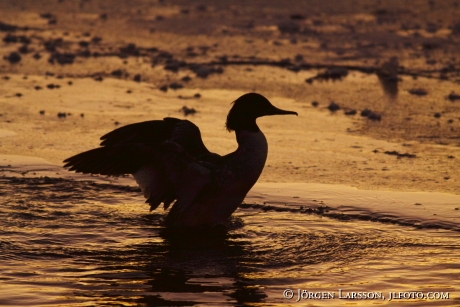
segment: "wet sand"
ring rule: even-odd
[[[281,297],[284,288],[330,291],[339,287],[378,291],[451,291],[451,300],[423,302],[443,306],[459,304],[452,282],[458,281],[458,257],[460,140],[459,2],[455,1],[388,1],[377,4],[371,1],[336,1],[330,5],[321,1],[259,2],[243,3],[219,1],[211,5],[183,1],[112,3],[101,1],[4,1],[0,2],[0,161],[2,216],[7,222],[1,228],[0,243],[10,258],[0,271],[6,284],[2,293],[9,305],[47,305],[99,303],[155,306],[180,302],[201,305],[230,305],[239,303],[280,304],[294,303]],[[269,158],[259,181],[235,215],[234,225],[227,238],[208,250],[195,242],[179,248],[172,237],[162,235],[160,222],[164,214],[160,209],[150,214],[131,178],[109,178],[74,175],[62,169],[62,159],[97,146],[100,136],[122,125],[169,116],[189,119],[200,127],[204,142],[210,150],[223,155],[237,148],[234,135],[223,127],[232,100],[249,91],[260,92],[280,108],[298,111],[298,118],[272,117],[257,120],[269,143]],[[51,267],[59,257],[70,259],[62,274]],[[194,269],[201,264],[184,260],[199,257],[210,263],[202,271]],[[349,301],[323,300],[308,303],[333,306]],[[19,290],[32,291],[31,297],[21,299],[13,294]],[[13,268],[33,257],[32,263],[21,272]],[[115,264],[126,261],[140,264],[120,268]],[[80,238],[74,234],[96,223],[95,230],[85,230]],[[54,286],[38,280],[53,275]],[[57,250],[56,254],[42,254],[51,246]],[[116,222],[128,229],[126,233],[113,226]],[[182,107],[198,111],[186,116]],[[112,246],[106,255],[99,245]],[[58,223],[63,215],[70,226]],[[77,216],[85,218],[72,224],[70,220]],[[87,212],[86,203],[97,208]],[[423,301],[407,300],[417,306]],[[96,235],[110,228],[102,238]],[[88,187],[86,179],[97,183]],[[153,287],[139,293],[149,283]],[[68,298],[55,297],[54,291]],[[110,287],[119,283],[122,289]]]

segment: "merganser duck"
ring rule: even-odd
[[[199,128],[190,121],[167,117],[162,120],[145,121],[121,127],[101,137],[101,147],[78,154],[65,160],[65,167],[75,172],[116,176],[126,174],[132,174],[142,191],[151,211],[155,209],[163,202],[165,210],[175,201],[165,220],[167,226],[190,226],[224,224],[243,201],[246,195],[258,179],[265,165],[268,149],[267,140],[255,122],[258,117],[273,115],[297,114],[296,112],[279,109],[271,104],[264,96],[256,93],[247,93],[234,101],[227,117],[226,127],[229,132],[235,131],[238,147],[236,151],[223,156],[210,152],[203,143]]]

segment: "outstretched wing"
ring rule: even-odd
[[[209,152],[202,142],[201,135],[198,127],[189,121],[172,118],[166,118],[162,120],[149,121],[128,125],[117,129],[101,137],[102,147],[87,151],[66,159],[64,167],[77,172],[107,175],[113,175],[132,174],[140,187],[152,210],[164,203],[165,210],[175,199],[181,207],[186,207],[192,203],[196,196],[211,180],[211,170],[215,162],[220,160],[220,156]]]
[[[187,153],[193,157],[212,154],[205,146],[202,140],[200,131],[198,127],[190,121],[167,117],[162,120],[154,120],[131,124],[119,128],[101,137],[101,146],[110,146],[122,144],[128,144],[139,143],[149,145],[161,144],[168,140],[176,143],[182,147]]]

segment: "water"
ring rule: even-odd
[[[428,306],[459,306],[460,247],[459,232],[454,230],[422,228],[354,219],[338,219],[300,211],[297,205],[292,205],[292,210],[281,210],[273,206],[266,210],[248,205],[236,211],[227,229],[211,229],[183,232],[171,232],[160,226],[165,214],[162,210],[149,213],[137,188],[108,184],[63,179],[2,177],[0,181],[0,247],[1,251],[0,274],[0,306],[219,306],[248,305],[259,306],[282,305],[340,306],[352,304],[365,307],[370,304]],[[409,299],[389,300],[389,292],[402,292],[406,291],[448,293],[450,299]],[[364,292],[381,293],[383,299],[367,300],[338,298],[340,288],[343,296],[348,292]],[[328,299],[303,299],[297,303],[298,289],[312,292],[329,292],[335,297]],[[283,298],[283,292],[290,288],[295,296],[291,300]]]

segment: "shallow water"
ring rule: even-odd
[[[3,177],[0,181],[0,247],[2,255],[0,265],[0,305],[23,306],[104,306],[217,305],[322,305],[337,306],[350,304],[365,306],[371,304],[449,306],[459,305],[460,247],[459,232],[451,230],[427,229],[354,219],[335,219],[316,213],[298,211],[298,205],[290,210],[282,210],[273,206],[263,209],[249,205],[239,209],[226,230],[217,229],[180,233],[167,231],[160,225],[165,213],[161,210],[149,213],[137,188],[64,179]],[[402,299],[390,300],[390,292],[412,292],[427,296],[429,292],[449,294],[449,299]],[[370,292],[383,297],[372,300],[364,300],[339,298],[340,288],[343,296],[351,292]],[[305,299],[306,293],[298,303],[298,289],[312,293],[327,292],[335,298],[323,299]],[[294,297],[290,300],[283,297],[285,289],[292,289]]]

